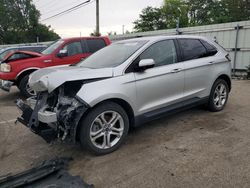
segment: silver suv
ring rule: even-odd
[[[129,128],[137,126],[182,108],[191,107],[202,104],[206,104],[210,111],[220,111],[225,107],[231,87],[231,63],[227,52],[216,43],[203,37],[191,36],[160,36],[154,37],[139,38],[117,42],[97,52],[78,64],[44,69],[35,72],[30,76],[29,85],[39,94],[34,98],[29,98],[26,103],[18,99],[17,106],[24,112],[18,120],[49,142],[56,138],[78,142],[87,149],[96,154],[107,154],[117,149],[124,140],[127,135]]]

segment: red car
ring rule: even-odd
[[[30,52],[26,51],[19,51],[8,54],[0,64],[0,88],[6,91],[9,91],[12,85],[16,85],[24,96],[29,97],[36,94],[31,89],[28,84],[29,75],[33,72],[39,69],[52,66],[64,65],[73,64],[79,62],[93,53],[106,46],[110,44],[109,38],[105,37],[82,37],[80,38],[76,38],[62,39],[58,40],[53,43],[41,53]]]

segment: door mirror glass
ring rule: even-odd
[[[62,58],[63,57],[67,57],[68,55],[68,54],[67,50],[63,50],[65,49],[62,50],[61,49],[57,55],[57,57]]]
[[[142,59],[139,63],[139,69],[141,70],[145,70],[151,68],[153,68],[155,65],[155,61],[152,59]]]

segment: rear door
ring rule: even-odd
[[[86,50],[82,44],[80,40],[76,40],[67,43],[61,47],[61,48],[57,53],[61,50],[63,50],[67,52],[67,56],[65,57],[58,57],[55,53],[54,61],[53,59],[53,64],[56,65],[72,64],[80,62],[82,59],[86,58],[87,55]]]
[[[141,114],[156,110],[182,101],[184,85],[184,73],[182,72],[183,64],[178,61],[177,53],[175,45],[174,40],[165,40],[156,43],[151,46],[142,53],[137,60],[138,62],[143,59],[154,59],[155,63],[155,67],[148,69],[143,72],[135,72],[135,76],[137,93],[137,102],[138,112]]]
[[[213,48],[211,45],[204,41],[197,39],[187,39],[181,38],[183,39],[177,39],[181,50],[185,81],[184,84],[185,85],[184,90],[184,99],[195,99],[207,97],[209,95],[210,91],[211,82],[213,81],[213,71],[214,67],[213,64],[215,60],[214,55],[217,53],[216,48],[213,53],[209,53],[209,50],[205,46],[205,44]]]

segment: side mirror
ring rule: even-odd
[[[142,71],[147,70],[145,69],[153,68],[155,65],[155,61],[152,59],[142,59],[139,63],[139,70]]]
[[[60,50],[58,54],[57,53],[57,57],[61,58],[69,56],[68,55],[68,54],[67,50]]]

